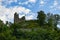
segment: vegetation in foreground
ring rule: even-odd
[[[60,30],[57,26],[59,23],[60,19],[60,15],[56,14],[52,14],[50,13],[46,14],[42,11],[41,11],[39,12],[38,13],[37,20],[31,20],[18,23],[10,23],[9,22],[10,26],[8,26],[7,27],[8,23],[4,24],[0,19],[0,40],[60,40]]]

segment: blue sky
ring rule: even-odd
[[[20,18],[23,16],[25,16],[27,20],[34,19],[36,19],[37,15],[37,12],[41,10],[42,10],[46,13],[50,13],[48,12],[55,14],[59,14],[60,12],[60,0],[0,0],[0,19],[3,20],[4,24],[5,22],[6,21],[13,22],[14,14],[16,11],[18,13]]]

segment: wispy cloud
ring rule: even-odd
[[[48,3],[49,0],[40,0],[40,6],[43,6]]]
[[[58,1],[59,0],[54,0],[53,5],[50,6],[50,8],[56,10],[60,10],[60,5]]]
[[[33,7],[31,6],[35,4],[37,0],[28,0],[26,1],[17,3],[20,5],[27,5],[29,7]],[[30,4],[31,4],[31,5],[30,6]]]

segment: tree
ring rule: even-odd
[[[54,20],[53,17],[54,15],[50,13],[48,13],[47,16],[47,20],[48,26],[51,26],[52,28]]]
[[[55,25],[53,26],[57,27],[58,22],[60,19],[60,15],[56,14],[55,13],[54,18],[55,24],[54,22]]]
[[[37,17],[39,25],[41,26],[45,24],[46,14],[45,15],[44,11],[40,11],[39,13],[38,11],[38,16]]]

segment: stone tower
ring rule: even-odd
[[[19,18],[19,14],[18,16],[17,12],[15,12],[14,17],[14,23],[24,22],[25,20],[25,16],[24,16],[21,18]]]
[[[17,12],[15,12],[14,17],[14,23],[17,23],[19,20],[19,14],[18,16]]]

